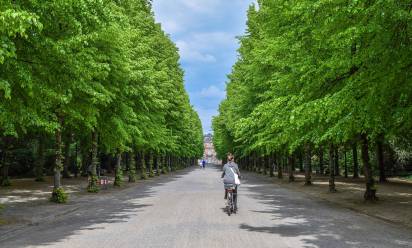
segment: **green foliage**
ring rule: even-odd
[[[68,199],[68,194],[64,192],[63,188],[56,188],[58,189],[53,189],[52,195],[50,199],[51,202],[60,203],[66,203]]]
[[[291,154],[302,149],[307,143],[315,147],[330,143],[343,144],[356,141],[361,134],[367,134],[369,140],[372,144],[382,134],[389,139],[394,139],[411,133],[410,111],[412,106],[411,67],[412,49],[410,45],[411,33],[407,30],[412,19],[408,3],[404,1],[350,1],[349,3],[340,1],[277,1],[261,0],[258,8],[251,6],[248,13],[248,32],[240,39],[239,60],[234,66],[227,85],[227,96],[219,108],[219,115],[213,119],[214,141],[218,155],[221,159],[228,150],[240,156],[256,153],[264,155],[272,153]]]
[[[79,143],[84,155],[91,146],[91,133],[98,134],[99,153],[133,152],[144,151],[159,154],[171,154],[183,158],[193,158],[202,156],[203,152],[202,128],[199,117],[191,105],[183,81],[183,72],[180,66],[178,50],[170,38],[155,21],[149,0],[101,1],[86,0],[72,1],[17,1],[5,0],[0,7],[0,99],[0,138],[13,137],[22,140],[29,135],[44,136],[46,140],[53,140],[57,130],[71,134],[76,139],[66,143]],[[88,190],[96,191],[94,183]],[[61,170],[62,163],[55,166]]]

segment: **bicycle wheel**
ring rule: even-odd
[[[238,201],[237,192],[236,195],[234,193],[233,198],[233,211],[236,215],[237,211],[237,199]]]
[[[232,212],[232,193],[230,192],[228,192],[228,197],[227,210],[228,216],[230,216]]]

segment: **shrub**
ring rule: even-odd
[[[50,199],[51,202],[60,203],[66,203],[68,199],[68,194],[64,192],[63,188],[56,188],[58,189],[54,189],[52,193],[52,197]]]

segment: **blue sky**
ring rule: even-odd
[[[224,99],[225,95],[225,83],[233,65],[236,61],[237,55],[236,51],[239,45],[236,36],[243,35],[245,31],[246,19],[246,11],[253,0],[153,0],[153,8],[157,22],[161,23],[164,30],[168,33],[179,49],[181,60],[181,64],[185,72],[185,86],[190,95],[191,103],[198,112],[202,121],[204,132],[207,133],[211,131],[211,122],[212,116],[217,115],[217,111],[220,101]]]

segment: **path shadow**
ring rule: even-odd
[[[255,199],[264,206],[264,210],[250,210],[253,212],[267,215],[274,224],[256,226],[245,223],[239,225],[240,229],[252,232],[274,234],[289,238],[301,244],[299,247],[377,247],[412,247],[412,233],[408,230],[402,229],[388,223],[365,216],[349,210],[339,208],[325,201],[313,200],[301,193],[294,192],[275,185],[271,183],[271,179],[266,177],[245,172],[247,180],[243,180],[243,187],[247,187],[249,192],[247,196]]]
[[[62,213],[54,219],[36,222],[24,226],[12,232],[7,232],[7,229],[0,230],[0,247],[10,247],[45,246],[50,246],[82,231],[90,231],[94,230],[105,229],[101,224],[127,222],[134,216],[152,206],[151,204],[140,204],[138,200],[148,197],[154,196],[156,188],[163,185],[177,180],[193,170],[193,168],[188,168],[168,175],[164,175],[136,184],[136,186],[110,193],[105,193],[93,195],[85,195],[66,205],[60,207],[67,209],[68,204],[72,210],[68,213]],[[58,210],[59,206],[55,205]]]

